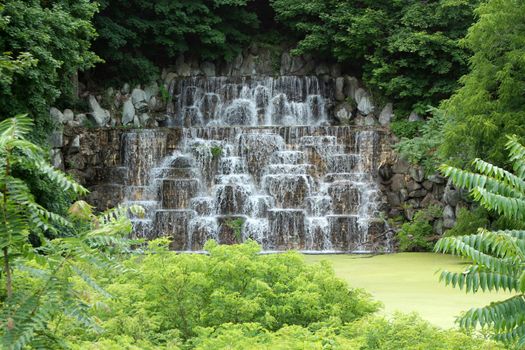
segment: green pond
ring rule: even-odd
[[[460,271],[466,266],[460,259],[451,256],[429,253],[397,253],[399,254],[376,255],[305,255],[306,261],[312,263],[327,260],[331,262],[337,275],[347,281],[351,287],[363,288],[384,304],[384,313],[390,314],[396,311],[409,312],[417,312],[425,319],[438,326],[446,328],[454,327],[455,318],[462,312],[472,307],[484,306],[492,301],[504,299],[510,294],[499,292],[468,294],[439,282],[437,272],[441,269],[446,269],[450,271]]]

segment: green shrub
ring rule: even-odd
[[[411,139],[419,135],[420,130],[424,123],[423,121],[417,121],[411,122],[407,120],[394,120],[391,124],[391,131],[399,138],[406,138]]]
[[[399,244],[399,251],[428,251],[432,249],[433,245],[432,239],[433,237],[433,227],[431,223],[435,218],[441,217],[442,213],[441,208],[436,206],[432,206],[426,209],[418,211],[414,216],[413,220],[402,225],[400,231],[396,234],[396,238]]]

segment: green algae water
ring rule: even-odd
[[[384,304],[384,313],[391,314],[396,311],[407,312],[417,312],[425,319],[438,326],[445,328],[455,327],[455,319],[461,312],[473,307],[479,307],[488,304],[492,301],[506,299],[510,294],[501,292],[479,293],[474,294],[465,292],[445,285],[438,281],[439,269],[446,269],[450,271],[460,271],[468,264],[453,256],[428,253],[399,253],[380,255],[305,255],[306,261],[313,263],[325,260],[330,261],[337,275],[348,282],[351,287],[362,288],[372,294],[374,298]]]

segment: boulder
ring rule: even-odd
[[[401,202],[399,194],[395,192],[388,192],[386,196],[387,198],[388,203],[390,207],[397,207],[401,205]]]
[[[372,126],[377,124],[375,117],[373,115],[369,114],[364,119],[364,125],[367,126]]]
[[[128,94],[129,94],[130,90],[130,85],[127,83],[125,83],[122,88],[121,91],[121,93],[125,95]]]
[[[60,149],[55,149],[51,150],[51,164],[57,169],[63,169],[63,160],[62,153]]]
[[[150,116],[146,113],[142,113],[139,118],[141,127],[142,126],[147,126],[150,120],[151,120]]]
[[[76,135],[71,142],[69,146],[69,151],[72,152],[78,152],[80,149],[80,136],[78,135]]]
[[[256,57],[251,54],[249,54],[244,57],[239,73],[242,76],[251,76],[256,74]]]
[[[355,100],[355,96],[356,92],[359,88],[359,83],[356,77],[346,76],[344,78],[344,92],[345,96]]]
[[[63,145],[63,135],[62,131],[53,131],[49,136],[48,141],[51,148],[61,148]]]
[[[441,219],[437,219],[439,220],[435,220],[433,224],[433,229],[434,233],[439,234],[437,235],[442,235],[444,231],[444,227],[443,220]]]
[[[427,190],[431,190],[434,184],[433,182],[427,180],[422,182],[423,187]]]
[[[216,68],[214,63],[208,61],[204,61],[200,66],[200,68],[204,75],[209,76],[207,77],[212,77],[216,76]]]
[[[349,125],[353,117],[353,108],[349,103],[345,102],[342,103],[338,105],[337,105],[334,111],[334,114],[337,119],[341,125]]]
[[[131,99],[129,99],[124,102],[123,106],[122,117],[122,125],[127,125],[134,121],[133,120],[135,116],[135,108]]]
[[[140,113],[147,112],[148,108],[147,97],[145,91],[142,90],[138,88],[135,88],[132,92],[131,96],[131,100],[135,109]]]
[[[355,96],[355,100],[357,104],[357,107],[358,111],[364,115],[368,115],[374,111],[374,105],[373,107],[371,96],[364,89],[360,88],[356,90]]]
[[[457,206],[458,204],[461,200],[461,192],[452,185],[451,182],[448,182],[445,188],[443,198],[444,202],[449,205],[453,207]]]
[[[97,126],[102,127],[106,125],[110,122],[110,115],[109,111],[102,109],[97,100],[93,95],[89,95],[88,100],[88,102],[90,107],[91,113],[90,115]]]
[[[428,177],[428,181],[432,182],[436,184],[444,184],[446,180],[444,177],[438,174],[434,174]]]
[[[60,125],[61,124],[65,123],[65,119],[63,113],[58,109],[54,107],[51,107],[50,110],[50,115],[52,119],[55,123]]]
[[[281,61],[280,74],[283,75],[287,75],[289,74],[291,69],[292,59],[289,53],[287,52],[283,52],[283,53],[281,56]]]
[[[423,119],[415,112],[413,112],[409,115],[408,120],[410,122],[420,121]]]
[[[243,63],[243,57],[242,53],[239,53],[236,57],[232,63],[232,69],[236,71],[238,71],[240,70]]]
[[[410,177],[406,178],[405,179],[406,183],[406,187],[409,192],[410,192],[421,189],[422,188],[421,184],[417,182]]]
[[[379,118],[379,122],[382,126],[386,126],[389,125],[394,116],[393,111],[393,104],[391,103],[387,103],[380,113]]]
[[[393,172],[399,174],[408,174],[409,170],[411,166],[410,165],[406,160],[402,159],[398,159],[398,160],[393,166]]]
[[[344,87],[344,79],[343,77],[339,77],[335,79],[335,99],[340,102],[345,100]]]
[[[171,83],[177,76],[177,74],[173,72],[168,72],[170,73],[167,73],[165,78],[164,79],[164,84],[169,87]]]
[[[181,54],[177,59],[175,65],[175,71],[178,76],[185,77],[191,76],[191,66],[188,64],[184,62],[184,58]]]
[[[423,188],[409,192],[409,197],[414,198],[421,198],[426,196],[427,195],[427,191],[424,189]]]
[[[424,179],[424,172],[422,168],[418,167],[412,167],[409,169],[409,173],[412,178],[416,181],[418,182],[422,182]]]
[[[64,123],[75,120],[74,119],[74,112],[70,109],[65,109],[63,113]]]
[[[338,63],[334,64],[330,67],[330,75],[335,78],[341,76],[341,73],[342,69],[340,64]]]
[[[153,97],[158,95],[160,90],[158,84],[155,82],[153,82],[151,83],[145,87],[144,92],[145,96],[145,100],[148,101]]]
[[[326,75],[330,73],[330,69],[329,68],[325,63],[322,63],[318,65],[317,66],[315,69],[315,73],[317,76]]]
[[[403,174],[396,174],[392,176],[391,189],[395,192],[399,192],[406,187],[406,185],[405,178]]]
[[[449,229],[453,227],[455,223],[455,219],[456,219],[453,206],[448,205],[444,207],[443,214],[443,227],[447,229]]]

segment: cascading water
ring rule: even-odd
[[[182,127],[181,140],[174,149],[169,149],[168,134],[164,129],[131,131],[124,138],[124,158],[131,174],[125,199],[130,203],[143,205],[147,212],[146,218],[134,219],[135,235],[145,237],[169,236],[173,238],[172,248],[176,250],[200,250],[207,239],[215,239],[222,243],[233,243],[248,239],[255,239],[268,251],[294,249],[306,251],[349,252],[387,250],[384,241],[377,243],[384,230],[384,223],[378,219],[379,191],[373,177],[377,169],[377,155],[380,145],[380,134],[372,129],[327,126],[328,89],[315,77],[246,78],[211,78],[195,77],[175,81],[170,88],[173,98],[168,110],[171,125]]]

